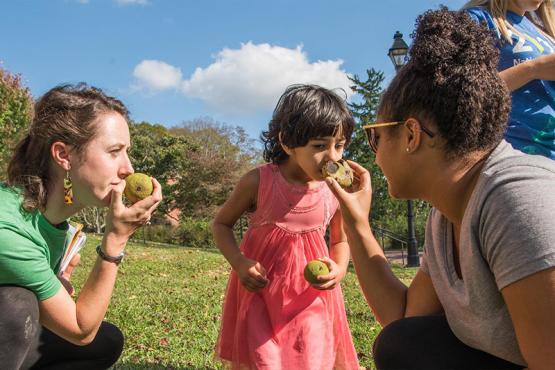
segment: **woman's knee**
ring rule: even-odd
[[[0,319],[0,331],[2,334],[0,337],[0,358],[4,363],[10,359],[17,361],[20,356],[22,361],[29,348],[36,340],[40,332],[38,301],[34,293],[27,289],[21,287],[11,286],[2,286],[0,289],[0,312],[2,312]]]
[[[410,347],[410,338],[413,337],[412,333],[412,328],[410,320],[406,319],[400,319],[385,326],[376,338],[373,347],[373,356],[375,364],[378,369],[404,369],[408,365],[403,361],[411,356],[406,352]]]
[[[102,354],[98,357],[103,359],[103,366],[109,367],[115,363],[119,358],[123,350],[124,344],[124,336],[120,329],[111,323],[103,322],[94,341],[98,341],[102,349]]]

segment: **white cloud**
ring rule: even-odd
[[[150,1],[146,0],[114,0],[120,5],[135,5],[133,4],[142,5],[148,5]]]
[[[144,60],[135,67],[133,73],[134,77],[137,79],[139,87],[145,87],[154,90],[161,90],[173,88],[177,88],[180,86],[182,79],[182,74],[180,69],[161,61],[153,60]]]
[[[294,49],[264,44],[254,44],[249,42],[236,49],[224,48],[215,57],[215,62],[204,68],[197,68],[189,79],[181,81],[179,89],[187,96],[200,99],[213,109],[219,113],[250,114],[259,111],[272,109],[280,96],[288,85],[299,83],[306,83],[317,84],[332,89],[343,89],[349,98],[353,93],[349,88],[350,82],[345,71],[341,69],[342,60],[333,60],[310,62],[301,45]],[[138,77],[136,71],[145,61],[135,68],[135,76],[148,86],[160,90],[160,85],[153,85]],[[178,71],[178,69],[162,62],[157,62]],[[168,87],[176,87],[172,82]]]

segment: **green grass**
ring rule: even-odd
[[[114,369],[222,369],[220,365],[213,361],[213,350],[218,331],[223,298],[230,267],[218,250],[204,250],[179,247],[167,247],[129,243],[126,249],[126,257],[120,268],[115,290],[106,318],[122,330],[126,338],[124,352]],[[349,323],[361,366],[372,369],[371,346],[380,329],[362,295],[354,271],[350,270],[342,284]],[[72,280],[78,293],[96,257],[94,247],[100,241],[90,235],[87,244],[83,251],[80,265],[75,271]],[[410,282],[416,270],[394,266],[395,273],[406,283]]]

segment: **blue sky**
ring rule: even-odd
[[[459,9],[465,0],[393,0],[389,1],[327,0],[217,0],[8,0],[3,2],[0,14],[0,59],[3,68],[21,75],[35,98],[57,84],[84,81],[120,98],[130,109],[132,119],[171,126],[201,117],[210,117],[217,121],[245,127],[251,137],[256,138],[266,126],[278,97],[288,84],[308,82],[320,84],[330,88],[348,87],[346,75],[364,76],[367,69],[372,67],[385,73],[387,82],[395,71],[386,54],[392,43],[395,31],[400,30],[408,44],[416,16],[426,10],[443,4],[452,9]]]

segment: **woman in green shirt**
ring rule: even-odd
[[[118,270],[128,238],[137,228],[146,223],[162,198],[160,184],[153,178],[154,191],[151,196],[127,208],[122,202],[125,179],[133,170],[127,152],[129,148],[128,111],[120,101],[106,95],[99,89],[80,84],[59,86],[50,90],[36,102],[33,120],[26,135],[17,146],[8,168],[8,184],[0,187],[0,310],[3,314],[0,320],[0,361],[3,369],[50,368],[65,368],[94,369],[108,368],[118,359],[123,347],[123,336],[115,326],[103,321],[109,304]],[[98,258],[78,297],[74,301],[69,276],[79,257],[73,260],[64,272],[58,271],[68,229],[67,219],[87,206],[109,207],[103,239],[97,249]]]

